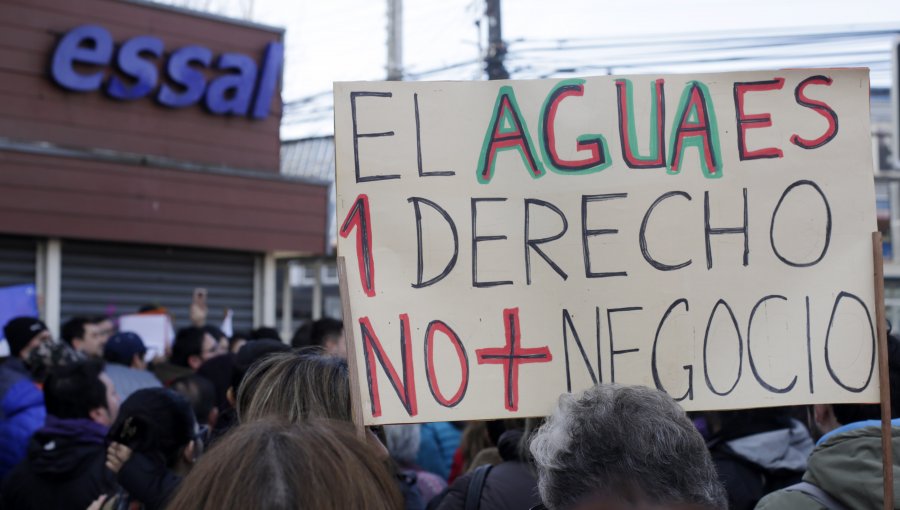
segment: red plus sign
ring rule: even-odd
[[[544,363],[552,361],[552,356],[547,346],[536,348],[521,348],[518,308],[503,310],[506,343],[503,347],[478,349],[476,351],[478,364],[503,364],[505,375],[505,406],[507,410],[518,411],[518,372],[520,364],[529,363]]]

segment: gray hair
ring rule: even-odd
[[[408,466],[415,465],[421,441],[420,432],[420,425],[416,424],[403,424],[401,425],[386,425],[384,429],[387,445],[386,445],[392,459],[402,466]]]
[[[638,498],[652,504],[694,504],[706,509],[727,509],[724,489],[719,482],[713,462],[702,437],[677,403],[663,392],[640,386],[622,386],[614,384],[600,384],[587,390],[579,398],[568,393],[561,396],[556,410],[534,437],[530,446],[538,472],[538,487],[544,504],[551,510],[561,510],[593,498],[620,501]]]

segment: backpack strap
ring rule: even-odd
[[[815,501],[819,504],[830,510],[849,510],[846,506],[839,502],[817,485],[804,481],[786,488],[783,490],[790,492],[798,492],[802,493]]]
[[[473,471],[473,475],[470,480],[465,499],[465,510],[479,510],[481,500],[481,496],[484,485],[489,472],[494,467],[490,464],[486,464],[478,467]]]

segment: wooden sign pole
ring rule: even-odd
[[[882,236],[880,232],[873,232],[872,237],[872,244],[874,260],[875,310],[878,340],[877,344],[878,352],[881,413],[883,464],[883,478],[884,510],[893,510],[893,458],[892,445],[891,408],[887,337],[885,311],[882,242]]]
[[[363,420],[363,405],[361,399],[356,349],[357,345],[354,334],[355,330],[352,318],[348,287],[348,281],[345,258],[340,255],[337,259],[337,266],[344,327],[344,332],[347,348],[351,398],[351,417],[360,439],[366,440],[366,431]]]

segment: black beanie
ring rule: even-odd
[[[10,320],[4,327],[3,331],[12,356],[18,356],[22,349],[37,335],[43,331],[47,330],[46,325],[38,319],[30,317],[18,317]]]

